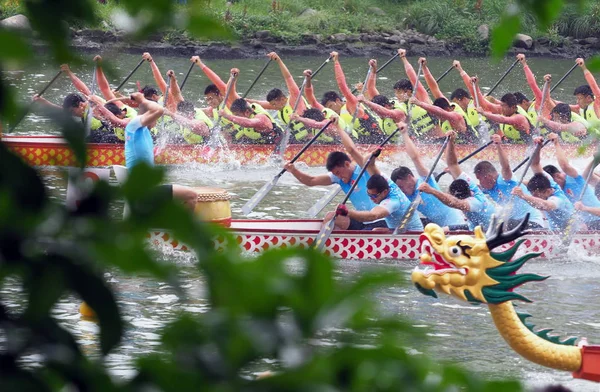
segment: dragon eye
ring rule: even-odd
[[[452,246],[449,250],[450,255],[454,257],[458,257],[462,255],[463,255],[463,253],[462,249],[458,246]]]

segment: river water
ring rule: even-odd
[[[573,379],[570,374],[547,369],[524,360],[511,350],[496,331],[487,308],[483,306],[472,306],[444,296],[437,300],[422,295],[408,284],[382,290],[377,299],[384,311],[406,315],[418,328],[428,328],[429,339],[421,346],[409,348],[416,356],[425,353],[438,360],[456,363],[487,378],[517,377],[531,388],[559,382],[575,391],[599,391],[597,384]],[[208,308],[204,290],[204,278],[194,267],[194,256],[185,253],[157,252],[157,256],[181,266],[181,277],[187,296],[181,299],[170,286],[145,277],[129,276],[114,271],[106,277],[114,287],[128,327],[124,341],[109,357],[107,366],[116,377],[130,377],[134,374],[133,359],[138,355],[154,351],[158,343],[157,330],[182,310],[194,313],[205,312]],[[517,290],[536,302],[520,305],[520,309],[533,315],[532,322],[540,327],[554,328],[560,335],[585,336],[592,344],[600,341],[600,257],[583,257],[574,253],[560,259],[534,260],[525,265],[524,271],[551,276],[547,281],[524,285]],[[233,217],[241,217],[241,207],[264,183],[275,175],[280,168],[271,166],[251,167],[232,163],[220,166],[190,165],[169,167],[168,182],[192,186],[216,186],[228,190],[234,197],[231,204]],[[284,175],[277,186],[254,211],[252,218],[303,218],[305,211],[328,189],[304,187],[288,175]],[[78,311],[79,300],[65,297],[54,309],[54,313],[76,336],[87,352],[94,354],[98,352],[97,325],[80,318]],[[22,96],[31,95],[53,76],[56,69],[43,62],[39,67],[23,72],[7,72],[6,76]],[[394,268],[403,271],[408,279],[415,262],[379,261],[375,262],[342,260],[337,263],[337,276],[347,280],[366,269]],[[264,64],[264,60],[206,60],[224,79],[233,65],[241,69],[239,90],[244,92]],[[494,65],[485,59],[465,59],[462,64],[466,71],[479,76],[483,86],[492,86],[511,63],[510,59]],[[556,82],[570,67],[572,61],[532,59],[528,62],[540,81],[543,73],[552,73]],[[43,168],[42,173],[53,198],[60,202],[65,200],[66,186],[64,171],[54,168]],[[278,70],[272,64],[249,96],[262,99],[272,87],[286,88]],[[17,130],[21,134],[52,133],[53,126],[43,118],[34,115],[28,117]],[[366,63],[364,59],[341,58],[348,81],[356,82],[365,78]],[[378,82],[382,93],[392,95],[392,84],[404,74],[398,61],[381,73]],[[322,57],[285,59],[290,70],[300,82],[302,69],[315,68],[326,58],[325,53]],[[573,103],[572,90],[585,81],[577,69],[555,92],[558,99]],[[522,91],[527,85],[518,65],[497,90],[496,96],[509,91]],[[183,95],[188,99],[199,100],[207,81],[199,70],[194,70]],[[157,63],[164,73],[168,66],[174,69],[181,80],[189,64],[186,58],[156,58]],[[323,92],[335,88],[332,70],[327,66],[315,81],[317,97]],[[10,284],[0,288],[1,295],[10,306],[18,307],[22,300],[18,285]],[[58,103],[61,97],[73,90],[65,77],[46,93],[47,98]],[[138,63],[139,57],[121,56],[116,63],[117,81]],[[439,75],[450,66],[452,58],[429,58],[429,65],[434,75]],[[457,73],[452,71],[441,83],[442,91],[449,92],[458,87],[464,87]],[[148,67],[143,66],[134,78],[143,84],[153,81]],[[86,83],[91,80],[90,67],[73,69]],[[314,343],[325,346],[335,343],[335,335],[327,335]],[[305,168],[312,173],[325,173],[324,168]],[[272,365],[266,362],[255,371],[268,370]],[[383,165],[383,171],[389,174],[395,166]],[[32,356],[26,360],[34,365],[39,359]],[[132,91],[135,85],[131,81],[124,91]],[[120,214],[122,206],[116,205],[114,215]],[[111,60],[115,56],[105,55],[105,60]],[[576,159],[576,165],[581,167],[581,160]],[[525,95],[532,95],[527,88]],[[381,65],[387,59],[379,59]]]

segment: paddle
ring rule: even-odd
[[[279,155],[282,161],[283,160],[285,152],[289,143],[289,141],[293,124],[290,118],[287,124],[281,141],[279,145],[275,147],[274,153]],[[305,77],[303,83],[300,88],[299,93],[295,101],[292,112],[290,116],[295,113],[299,105],[304,90],[307,82],[308,77]]]
[[[382,151],[382,146],[386,144],[400,129],[397,129],[389,135],[377,149],[371,155],[365,164],[362,168],[347,194],[346,195],[341,204],[346,204],[366,170],[374,159],[379,156]],[[313,247],[318,250],[322,250],[333,230],[335,226],[335,220],[337,216],[337,210],[332,219],[326,224],[324,224],[317,236],[313,242]]]
[[[277,183],[279,179],[287,170],[284,168],[270,181],[265,184],[242,208],[242,213],[247,216],[256,206]],[[329,120],[319,131],[294,157],[289,163],[293,163],[298,160],[301,155],[309,148],[334,120]]]
[[[29,112],[31,109],[32,103],[30,102],[26,108],[21,114],[11,127],[9,128],[8,133],[12,133],[14,130],[18,125],[25,117]],[[37,95],[40,97],[44,94],[47,90],[58,78],[62,73],[62,69],[53,77]]]
[[[180,86],[180,91],[183,91],[183,89],[195,65],[196,64],[192,62],[192,63],[189,68]]]
[[[163,103],[163,109],[166,108],[167,103],[169,95],[170,89],[171,78],[167,75],[166,88]],[[164,133],[166,124],[166,120],[164,117],[160,120],[162,121],[161,126],[161,132]]]
[[[377,69],[376,74],[377,74],[387,67],[392,61],[396,59],[399,55],[400,54],[396,53],[385,63],[380,67]],[[352,95],[356,93],[358,89],[356,88],[355,87],[352,91]],[[363,87],[364,89],[364,86]]]
[[[556,84],[550,90],[550,92],[552,92],[569,76],[578,65],[577,63],[575,64],[574,64]]]
[[[453,65],[445,71],[440,77],[436,79],[436,83],[439,83],[453,68],[454,70],[454,66]],[[430,92],[430,88],[428,86],[426,89],[427,92]]]
[[[272,60],[270,57],[269,59],[262,69],[256,77],[248,89],[242,96],[242,98],[246,98],[246,97],[257,82],[262,75],[264,73],[271,62]]]
[[[116,88],[114,91],[116,92],[120,90],[123,86],[131,77],[141,66],[146,60],[144,59],[142,59],[138,64],[129,74]]]
[[[417,190],[417,195],[414,200],[409,206],[407,210],[398,227],[394,230],[393,234],[395,235],[400,234],[406,231],[406,228],[409,222],[416,211],[418,206],[421,201],[421,196],[420,191]],[[443,144],[424,182],[427,183],[431,177],[449,141],[449,136],[446,136],[444,140]]]
[[[88,104],[86,108],[85,127],[84,132],[85,130],[85,135],[86,137],[90,135],[91,131],[91,122],[92,124],[93,113],[90,101],[88,101]],[[96,75],[96,66],[93,67],[92,82],[91,88],[90,90],[91,96],[95,95],[96,85],[97,80]]]
[[[520,61],[516,60],[508,69],[503,75],[496,83],[485,95],[485,96],[489,96],[498,86],[505,78],[510,72],[517,64]]]
[[[311,74],[311,79],[315,77],[327,63],[329,63],[332,57],[330,55],[319,67],[316,71]]]
[[[207,144],[209,148],[213,148],[217,147],[221,145],[220,135],[221,125],[220,127],[221,116],[220,111],[224,109],[231,92],[234,80],[237,76],[231,74],[228,83],[225,96],[223,100],[216,120],[213,127],[210,131],[210,136]]]
[[[490,139],[490,136],[488,130],[488,125],[484,122],[481,121],[481,116],[478,112],[478,118],[479,126],[477,130],[479,134],[479,139],[480,143],[481,141]],[[475,81],[472,81],[472,87],[474,94],[474,99],[476,107],[477,108],[481,107],[480,106],[479,99],[476,88],[476,84]]]
[[[581,211],[577,210],[570,218],[565,227],[562,240],[562,245],[566,247],[570,245],[573,236],[576,231],[576,224]],[[578,198],[577,202],[581,202],[593,173],[595,168],[598,164],[598,160],[596,158],[597,154],[595,154],[594,159],[590,166],[590,169],[585,181],[584,186]]]
[[[530,155],[523,160],[516,166],[512,169],[513,174],[514,173],[529,161],[530,157]],[[543,146],[545,146],[551,142],[551,140],[546,140],[543,144]]]
[[[458,161],[459,164],[461,164],[480,152],[482,151],[492,144],[493,144],[493,141],[489,141],[472,152],[470,153],[466,156]],[[443,175],[447,173],[448,172],[444,171],[435,176],[435,180],[438,181]]]

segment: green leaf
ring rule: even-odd
[[[491,46],[493,58],[498,59],[502,58],[507,50],[512,46],[515,36],[519,32],[521,25],[520,11],[517,5],[511,3],[507,8],[506,12],[502,17],[499,24],[494,28],[491,34]]]
[[[62,272],[56,269],[52,264],[48,263],[44,260],[38,260],[37,264],[37,268],[33,270],[31,275],[25,278],[25,286],[28,293],[28,305],[24,317],[30,320],[37,320],[45,318],[62,294],[65,288],[65,284]]]
[[[560,13],[564,5],[564,0],[534,0],[532,1],[521,1],[519,2],[535,15],[539,23],[538,27],[542,30],[545,30],[551,26]]]
[[[187,26],[187,30],[196,37],[202,38],[219,39],[233,39],[233,34],[231,30],[223,25],[220,21],[215,18],[202,13],[201,9],[197,5],[196,7],[192,7],[191,12]]]

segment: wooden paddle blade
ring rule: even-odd
[[[245,216],[249,214],[260,202],[277,183],[280,176],[277,175],[270,181],[265,184],[242,208],[242,212]]]
[[[420,192],[419,194],[412,203],[411,203],[399,225],[394,231],[393,235],[401,234],[405,232],[406,228],[412,217],[417,210],[419,204],[420,204],[421,199]]]
[[[317,201],[318,202],[307,211],[307,215],[311,218],[313,218],[325,208],[341,191],[341,187],[337,186],[330,190],[327,194]]]
[[[335,216],[327,224],[323,226],[312,244],[315,249],[322,251],[333,230],[335,226]]]
[[[571,217],[567,223],[565,227],[561,241],[563,247],[568,248],[572,241],[573,236],[577,232],[580,225],[579,219],[580,215],[577,210]]]

